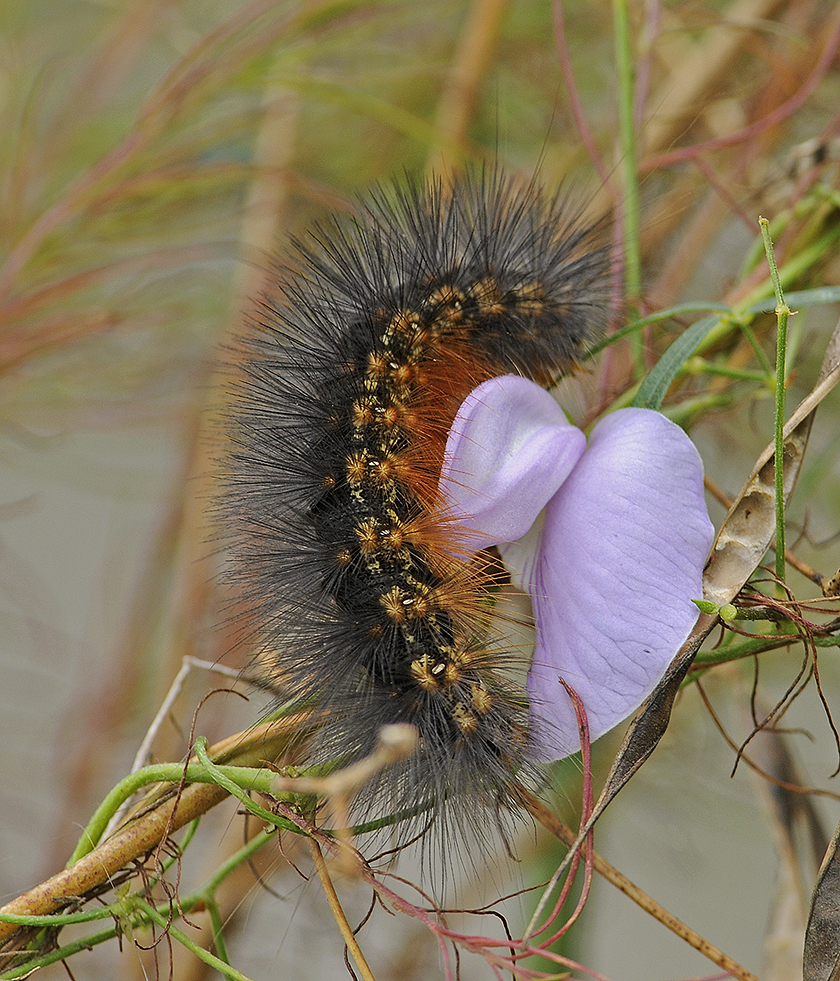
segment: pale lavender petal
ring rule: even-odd
[[[548,393],[534,383],[518,376],[506,375],[483,383],[470,394],[459,409],[448,438],[440,481],[440,490],[460,528],[474,533],[475,549],[520,538],[526,533],[584,453],[585,434],[568,422],[561,408]]]
[[[537,645],[528,683],[534,726],[534,756],[540,759],[556,759],[580,749],[576,721],[570,698],[557,681],[560,674],[585,704],[592,739],[599,737],[635,710],[652,690],[695,623],[699,610],[690,600],[702,598],[702,571],[713,534],[703,496],[702,460],[686,434],[658,412],[626,408],[609,415],[595,427],[585,454],[547,507],[540,551],[530,588],[537,626]]]

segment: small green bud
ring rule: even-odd
[[[710,601],[693,599],[692,601],[702,613],[713,615],[717,614],[719,611],[718,605]]]

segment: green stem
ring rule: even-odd
[[[220,960],[229,965],[230,961],[223,935],[223,924],[220,909],[217,901],[214,895],[205,900],[205,908],[209,916],[210,920],[213,937],[213,944]]]
[[[775,258],[768,220],[759,216],[759,221],[776,299],[777,335],[775,401],[775,484],[776,544],[775,572],[779,582],[784,582],[786,573],[785,558],[785,511],[784,488],[784,434],[786,383],[786,364],[787,326],[790,310],[785,302]]]
[[[250,979],[196,943],[174,925],[169,917],[162,914],[154,907],[142,900],[136,899],[137,908],[150,920],[154,922],[167,932],[170,937],[181,944],[198,958],[221,973],[232,981],[252,981]]]
[[[212,762],[207,754],[207,741],[203,736],[195,740],[194,748],[195,754],[205,771],[205,777],[210,781],[222,787],[241,802],[249,811],[270,824],[275,825],[282,821],[284,828],[287,822],[259,805],[249,797],[248,790],[253,789],[279,800],[295,800],[305,795],[285,794],[275,794],[272,789],[272,782],[275,776],[273,771],[266,769],[259,771],[261,778],[257,787],[257,782],[243,784],[234,775],[225,771],[235,770],[239,768],[220,766]],[[293,826],[295,831],[300,830]]]
[[[82,951],[88,951],[99,944],[114,939],[117,933],[116,927],[112,926],[107,929],[75,941],[28,960],[16,967],[10,968],[0,974],[1,981],[11,981],[28,978],[38,970],[51,964],[65,960],[73,955]],[[110,916],[110,910],[102,910],[106,915]]]
[[[274,838],[275,832],[273,828],[261,832],[229,858],[203,885],[193,892],[179,899],[178,909],[186,914],[201,906],[208,908],[213,926],[215,944],[221,960],[227,960],[215,896],[216,890],[229,875],[247,861],[268,842]],[[121,906],[131,903],[138,912],[137,927],[147,925],[151,918],[139,910],[138,895],[134,895],[105,908],[81,913],[54,914],[42,916],[9,915],[3,916],[3,920],[29,927],[42,926],[56,928],[75,923],[112,918]],[[83,950],[89,950],[101,943],[111,940],[117,935],[116,926],[71,942],[42,955],[36,956],[16,968],[11,968],[0,974],[2,981],[27,977],[36,969],[67,959]],[[168,915],[167,910],[159,910],[160,915]]]
[[[630,302],[635,303],[641,293],[640,220],[636,133],[634,113],[635,81],[627,0],[613,0],[613,13],[616,67],[618,79],[619,121],[622,161],[623,187],[623,213],[625,260],[625,288]]]
[[[794,644],[802,640],[801,635],[790,633],[771,639],[758,637],[731,644],[715,650],[702,652],[695,660],[689,673],[680,687],[686,687],[711,668],[717,665],[759,655]],[[829,635],[827,636],[813,636],[809,642],[819,648],[840,647],[840,637]]]
[[[797,280],[828,255],[840,238],[840,222],[830,226],[818,239],[800,250],[784,264],[778,275],[779,282],[783,285],[789,285]],[[762,301],[769,295],[768,284],[766,279],[738,304],[736,312],[739,316],[743,314],[760,310],[763,306]],[[762,237],[764,240],[764,233],[762,229]]]
[[[183,899],[181,904],[186,911],[200,901],[206,901],[208,895],[213,895],[223,881],[233,872],[243,864],[251,859],[262,847],[275,838],[276,831],[273,826],[262,831],[244,845],[221,865],[201,887]]]
[[[732,368],[724,364],[717,364],[710,362],[699,356],[694,356],[686,362],[685,367],[686,373],[694,375],[706,375],[729,378],[744,381],[752,381],[767,385],[767,374],[761,371],[742,368]]]

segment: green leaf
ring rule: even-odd
[[[687,329],[671,344],[657,364],[653,367],[641,385],[633,402],[633,406],[659,410],[669,387],[685,363],[694,353],[709,333],[720,324],[722,318],[717,315],[711,315],[700,320]]]

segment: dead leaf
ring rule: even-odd
[[[840,825],[838,825],[826,852],[816,883],[805,937],[803,981],[840,981],[840,853],[837,848],[840,837]]]

